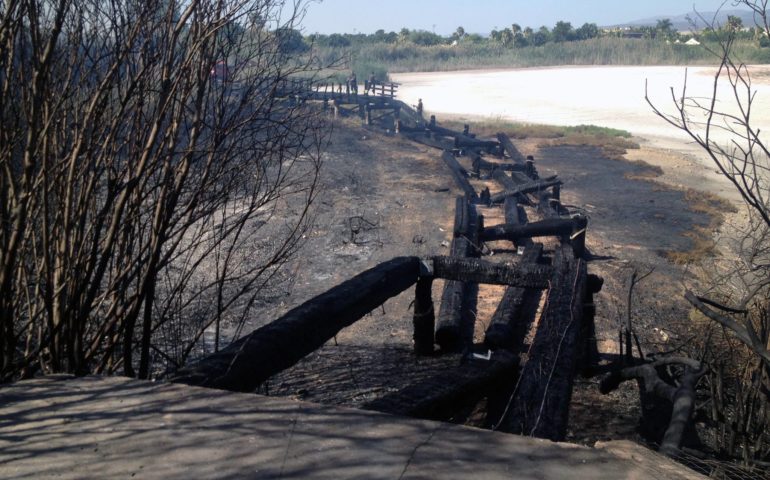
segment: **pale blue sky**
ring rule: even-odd
[[[404,27],[411,29],[422,29],[448,35],[461,25],[469,33],[487,34],[495,27],[501,29],[514,23],[535,28],[544,25],[551,27],[559,20],[569,21],[576,27],[588,22],[597,24],[601,26],[622,23],[654,16],[674,16],[693,12],[693,7],[699,11],[714,11],[724,4],[724,9],[733,9],[731,0],[715,0],[357,0],[312,0],[308,7],[307,14],[302,24],[304,33],[371,33],[381,28],[387,31],[397,31]]]

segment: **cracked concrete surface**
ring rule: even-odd
[[[449,424],[397,417],[368,411],[330,407],[291,400],[112,377],[69,378],[56,376],[16,383],[0,389],[0,478],[181,478],[318,478],[428,479],[509,478],[556,479],[568,478],[623,479],[651,478],[666,479],[704,478],[661,456],[629,442],[609,442],[596,449],[499,433]]]

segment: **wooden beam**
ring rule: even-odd
[[[508,154],[515,163],[519,164],[524,165],[527,159],[521,153],[514,145],[508,136],[502,132],[498,132],[497,135],[498,140]]]
[[[474,202],[478,201],[478,195],[468,179],[468,172],[459,163],[451,152],[445,150],[442,155],[442,159],[449,168],[456,182],[470,201]]]
[[[420,133],[405,133],[404,136],[412,141],[434,148],[436,148],[445,151],[451,150],[453,146],[452,142],[442,139],[435,139]],[[402,129],[404,128],[402,124]]]
[[[507,432],[549,439],[555,441],[563,440],[566,434],[569,407],[578,354],[581,347],[581,325],[587,275],[585,261],[575,258],[568,246],[560,246],[554,253],[554,269],[545,310],[540,319],[538,329],[529,352],[528,361],[523,367],[516,391],[511,399],[509,411],[500,423],[500,429]]]
[[[502,192],[492,195],[491,200],[492,203],[502,203],[507,196],[511,196],[532,193],[541,191],[553,186],[562,184],[561,180],[555,179],[548,180],[543,180],[531,182],[526,184],[520,185],[512,189],[507,189]]]
[[[534,237],[551,236],[569,236],[573,231],[576,220],[569,218],[551,218],[540,221],[529,223],[523,225],[513,224],[503,224],[485,228],[481,232],[480,237],[481,241],[509,240],[515,242],[522,239]]]
[[[478,259],[437,256],[432,258],[433,264],[433,277],[439,278],[486,284],[508,285],[526,288],[547,288],[553,270],[550,266],[540,265],[526,265],[522,264],[510,265],[499,263],[494,263]]]
[[[171,382],[241,392],[251,392],[273,375],[291,366],[335,336],[340,330],[352,324],[388,299],[401,293],[417,281],[420,271],[420,259],[416,257],[397,257],[355,276],[326,292],[293,309],[278,319],[231,343],[228,347],[176,372],[171,378]]]
[[[529,315],[524,315],[525,305],[530,304],[535,297],[540,297],[540,291],[518,287],[508,287],[491,319],[490,324],[486,331],[484,343],[491,349],[503,348],[509,350],[514,350],[516,346],[522,344],[533,317],[534,311]],[[520,263],[525,265],[537,263],[542,253],[543,244],[537,244],[526,248]]]
[[[473,329],[463,328],[476,319],[470,310],[473,306],[473,294],[476,290],[462,279],[445,281],[442,294],[440,308],[435,336],[435,340],[443,352],[456,352],[461,351],[466,343],[473,340],[466,334]],[[473,245],[478,243],[479,219],[475,208],[464,195],[456,198],[456,209],[454,227],[454,236],[451,247],[450,256],[464,258],[476,254],[476,250]]]

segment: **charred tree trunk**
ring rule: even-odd
[[[442,139],[434,139],[421,133],[406,133],[405,136],[414,142],[445,151],[453,149],[453,143],[449,141]],[[404,130],[403,125],[401,130]]]
[[[417,281],[420,271],[420,259],[416,257],[399,257],[379,265],[358,275],[293,309],[280,318],[258,329],[216,353],[176,372],[171,379],[172,382],[240,392],[251,392],[271,376],[289,367],[324,344],[343,328],[349,326],[390,298],[404,291]]]

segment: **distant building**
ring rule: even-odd
[[[685,46],[686,45],[696,46],[701,44],[699,41],[694,38],[690,38],[689,40],[685,42]]]

